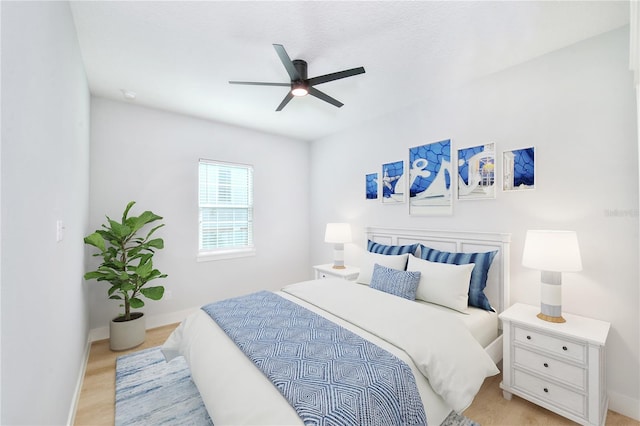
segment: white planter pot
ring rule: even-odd
[[[143,312],[135,312],[130,315],[135,318],[129,321],[118,321],[119,317],[110,321],[110,349],[116,351],[126,350],[138,346],[144,342],[146,334],[145,318]]]

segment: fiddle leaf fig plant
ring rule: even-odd
[[[123,320],[127,321],[131,320],[131,308],[136,309],[143,307],[145,303],[140,296],[153,300],[160,300],[164,295],[164,286],[146,286],[152,280],[168,277],[154,268],[152,260],[156,250],[164,248],[164,241],[160,238],[151,238],[155,231],[165,225],[161,223],[149,230],[143,238],[139,233],[144,227],[163,218],[150,211],[145,211],[139,216],[128,216],[130,210],[136,202],[132,201],[127,204],[120,222],[110,219],[107,215],[107,223],[84,239],[85,244],[95,247],[100,251],[92,256],[102,257],[102,262],[96,270],[85,273],[84,278],[88,280],[107,281],[111,286],[108,291],[109,299],[122,300],[120,307],[124,307]]]

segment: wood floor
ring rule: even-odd
[[[112,352],[109,348],[107,340],[99,341],[92,344],[88,363],[74,424],[82,426],[114,425],[115,385],[115,360],[119,356],[147,348],[161,345],[176,325],[170,325],[147,331],[146,342],[130,351]],[[499,425],[517,426],[532,425],[576,425],[573,422],[515,396],[509,401],[505,400],[499,387],[501,375],[487,379],[473,403],[463,414],[484,426]],[[609,410],[606,423],[607,426],[640,426],[639,422]]]

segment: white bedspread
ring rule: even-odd
[[[445,327],[445,323],[451,323],[441,311],[418,308],[422,305],[335,278],[295,284],[284,288],[281,295],[314,311],[353,331],[392,353],[407,363],[413,371],[430,425],[439,425],[452,409],[460,412],[468,406],[485,378],[499,372],[492,361],[461,323]],[[162,347],[167,360],[183,354],[189,364],[193,378],[215,425],[285,425],[302,424],[297,414],[271,383],[236,346],[207,314],[200,310],[184,321],[172,334]]]

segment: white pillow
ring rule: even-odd
[[[440,305],[465,313],[468,307],[468,296],[471,274],[475,264],[471,263],[462,265],[432,262],[418,258],[412,255],[408,260],[407,271],[417,271],[421,272],[420,279],[416,295],[416,300],[421,300]]]
[[[374,267],[376,263],[383,266],[394,269],[404,271],[406,267],[409,254],[395,255],[386,255],[369,252],[366,252],[364,255],[360,265],[360,272],[356,282],[369,285],[371,281]]]

